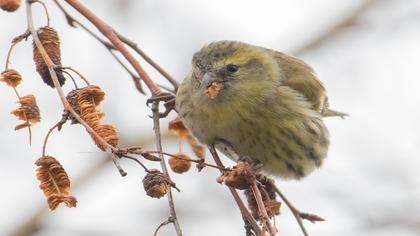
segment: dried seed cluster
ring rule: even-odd
[[[100,102],[104,100],[105,93],[97,86],[90,85],[84,88],[80,89],[77,100],[81,118],[92,127],[93,130],[109,144],[113,146],[117,146],[119,141],[116,129],[112,126],[107,124],[101,124],[100,119],[106,114],[99,111],[98,106]],[[92,137],[96,145],[101,149],[105,151],[107,147],[96,138],[93,134]]]
[[[21,4],[21,0],[0,0],[0,7],[1,9],[9,12],[13,12],[17,10],[20,6]]]
[[[272,189],[268,178],[260,175],[258,175],[257,178],[260,184],[259,189],[261,193],[262,199],[268,215],[270,218],[280,214],[281,202],[277,201],[275,191]],[[248,202],[248,207],[250,210],[252,214],[255,219],[259,220],[259,215],[258,206],[252,191],[251,189],[248,189],[244,191]]]
[[[9,69],[2,72],[1,75],[0,81],[4,82],[9,86],[15,88],[21,83],[22,79],[22,78],[18,71],[17,71],[13,69]]]
[[[51,210],[55,210],[60,203],[65,203],[67,207],[75,207],[77,203],[76,198],[70,196],[70,181],[67,174],[62,166],[54,157],[49,156],[45,156],[38,159],[35,163],[38,167],[36,171],[37,178],[41,182],[39,186],[44,193],[47,198],[48,203]]]
[[[246,162],[240,161],[239,161],[236,166],[233,167],[230,171],[226,172],[220,177],[218,178],[218,182],[223,182],[228,186],[238,189],[245,190],[243,189],[248,189],[255,180],[256,176],[255,177],[255,172],[251,165]]]
[[[40,113],[39,108],[37,105],[34,95],[27,95],[19,99],[20,107],[17,109],[11,112],[11,114],[15,115],[20,120],[26,121],[25,122],[15,127],[15,130],[18,130],[22,128],[28,127],[40,121]]]
[[[187,155],[184,153],[178,152],[180,153],[176,153],[168,160],[169,165],[173,172],[178,173],[180,174],[188,171],[191,167],[191,158]]]
[[[164,174],[158,170],[154,169],[151,169],[144,178],[143,181],[143,186],[145,190],[147,195],[153,198],[160,198],[162,197],[169,191],[170,187],[170,181],[166,178]]]
[[[58,34],[54,29],[48,26],[38,28],[37,33],[39,38],[48,55],[56,66],[61,66],[61,59],[60,42]],[[34,41],[33,44],[33,58],[36,65],[36,69],[46,84],[52,87],[56,87],[54,85],[46,63],[44,61],[41,54]],[[55,70],[60,86],[62,86],[65,82],[65,78],[62,72],[58,67]]]

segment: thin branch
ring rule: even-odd
[[[29,2],[32,3],[37,3],[41,4],[45,12],[47,19],[47,26],[50,26],[50,16],[47,8],[45,3],[41,1],[37,0],[33,0]]]
[[[170,216],[166,221],[162,222],[156,229],[153,235],[153,236],[157,236],[158,235],[158,231],[164,226],[168,224],[173,223],[173,220]]]
[[[249,224],[251,224],[252,227],[254,231],[258,236],[262,235],[262,232],[258,224],[254,218],[248,210],[237,192],[234,188],[228,186],[229,189],[231,193],[239,208],[244,219],[246,219]],[[216,163],[216,165],[222,168],[225,168],[218,155],[216,150],[214,146],[213,146],[209,148],[209,149]]]
[[[84,16],[106,37],[111,41],[114,46],[126,59],[133,67],[136,71],[141,79],[145,82],[146,85],[154,96],[161,94],[162,92],[160,89],[149,76],[139,63],[131,54],[124,45],[116,34],[114,30],[91,11],[83,5],[77,0],[66,0],[67,3]]]
[[[57,123],[49,129],[49,130],[46,135],[44,139],[44,142],[42,148],[42,157],[46,156],[46,148],[49,137],[53,130],[58,127],[58,126],[60,122]]]
[[[153,123],[154,123],[153,127],[155,134],[156,143],[156,147],[159,152],[162,152],[161,136],[160,131],[160,124],[159,105],[159,101],[155,101],[152,105],[153,119]],[[170,216],[173,220],[173,223],[177,236],[183,236],[182,231],[176,215],[175,206],[173,198],[171,189],[170,188],[167,194],[170,210]],[[159,157],[161,158],[160,164],[161,162],[161,167],[163,174],[169,178],[168,170],[167,169],[165,160],[162,153],[159,153]]]
[[[106,147],[106,150],[116,151],[118,149],[109,144],[99,135],[76,113],[67,100],[61,87],[59,83],[55,69],[57,67],[52,61],[42,44],[34,27],[33,22],[31,0],[26,0],[26,12],[28,24],[28,28],[32,36],[36,46],[38,49],[43,59],[47,66],[52,79],[52,81],[61,100],[63,105],[64,109],[70,112],[77,121],[84,126],[87,132],[91,135],[95,137],[102,146]],[[115,160],[113,156],[112,157],[114,162],[119,170],[118,160]]]
[[[176,92],[179,86],[179,82],[167,72],[157,63],[152,59],[140,48],[139,48],[137,44],[126,37],[122,35],[117,32],[115,32],[121,41],[128,45],[131,48],[135,51],[148,63],[154,68],[172,84]]]
[[[308,236],[309,235],[303,223],[302,219],[306,219],[312,221],[312,222],[319,221],[324,221],[324,219],[314,214],[304,213],[297,209],[288,199],[282,191],[278,188],[273,180],[269,180],[269,182],[271,186],[280,197],[287,206],[291,211],[299,225],[304,235],[304,236]]]
[[[134,161],[140,165],[145,171],[146,172],[150,172],[150,171],[141,161],[134,157],[127,155],[121,154],[123,155],[118,155],[118,156],[133,160]]]
[[[88,33],[103,45],[110,53],[119,64],[125,69],[127,73],[129,73],[132,78],[136,88],[141,94],[145,94],[145,92],[142,86],[140,81],[141,79],[132,72],[121,60],[116,54],[115,51],[114,53],[115,48],[112,44],[107,41],[104,40],[99,36],[92,31],[82,23],[69,14],[61,4],[56,0],[53,0],[66,17],[68,24],[74,27],[74,24],[76,24],[86,31]]]
[[[86,84],[88,86],[90,85],[89,81],[78,71],[75,69],[71,67],[67,66],[63,67],[65,66],[58,66],[60,67],[56,67],[62,70],[70,70],[77,74]]]
[[[257,183],[256,179],[253,181],[253,185],[252,183],[251,188],[257,204],[259,213],[260,215],[260,219],[263,223],[264,226],[267,231],[269,232],[270,236],[274,236],[273,229],[270,222],[264,203],[262,199],[261,193],[257,185]]]

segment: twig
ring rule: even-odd
[[[153,236],[157,236],[158,235],[158,231],[164,226],[170,223],[173,223],[173,218],[169,217],[166,221],[162,222],[156,229],[153,235]]]
[[[114,53],[115,48],[112,44],[107,41],[104,40],[92,31],[82,23],[69,14],[61,4],[56,0],[53,0],[66,17],[68,24],[74,27],[75,22],[78,25],[88,33],[102,44],[110,53],[119,64],[125,69],[127,73],[129,73],[132,78],[136,88],[140,93],[145,94],[145,92],[140,82],[140,78],[133,73],[121,60],[116,54],[115,51]]]
[[[122,157],[129,159],[130,159],[138,163],[145,171],[146,172],[150,172],[149,170],[141,161],[134,157],[128,155],[122,154],[117,156]]]
[[[61,66],[57,67],[58,69],[65,70],[70,70],[77,74],[86,84],[87,85],[89,86],[90,84],[89,82],[80,72],[73,68],[68,66],[62,67],[64,66]]]
[[[241,212],[242,216],[247,220],[247,223],[251,224],[252,227],[254,231],[258,236],[262,235],[262,232],[258,224],[254,218],[250,213],[243,202],[236,190],[236,189],[233,188],[228,186],[229,189]],[[222,168],[225,168],[218,155],[216,150],[214,146],[213,146],[209,148],[209,149],[216,163],[216,165]]]
[[[49,137],[52,132],[55,128],[57,128],[60,123],[61,122],[56,123],[55,125],[50,128],[45,137],[42,149],[42,157],[44,157],[46,153],[46,148]]]
[[[50,18],[48,10],[45,3],[41,1],[37,0],[29,0],[31,4],[32,3],[37,3],[41,4],[45,12],[47,19],[47,26],[50,26]]]
[[[257,204],[259,213],[260,215],[260,220],[262,221],[265,228],[265,230],[267,230],[269,232],[270,236],[274,236],[274,234],[272,230],[272,228],[264,203],[262,199],[261,193],[257,185],[257,182],[255,178],[251,187],[251,188]]]
[[[47,66],[52,79],[52,81],[61,100],[63,105],[64,109],[70,112],[77,121],[84,126],[87,132],[91,135],[95,137],[102,146],[106,147],[106,150],[117,151],[117,149],[108,143],[99,135],[76,113],[67,100],[61,87],[59,83],[55,69],[57,67],[52,61],[42,44],[34,27],[33,22],[32,10],[31,1],[27,0],[26,3],[26,12],[28,24],[28,28],[32,36],[36,46],[38,49],[43,59]],[[120,167],[121,168],[118,164],[117,160],[112,156],[114,163],[120,171]]]
[[[154,82],[145,71],[139,63],[131,54],[124,45],[124,44],[115,33],[113,29],[77,0],[65,0],[70,5],[89,20],[101,33],[111,41],[114,46],[126,59],[133,67],[144,82],[151,92],[153,96],[161,94],[162,92],[158,86]]]
[[[154,123],[153,127],[155,134],[156,143],[156,147],[159,152],[162,152],[161,136],[160,131],[160,124],[159,105],[159,101],[155,101],[152,105],[153,119],[153,123]],[[167,194],[170,210],[170,216],[173,220],[173,223],[177,236],[182,236],[182,231],[176,215],[175,206],[173,198],[171,189],[170,188]],[[162,153],[159,153],[159,157],[161,158],[160,164],[161,162],[161,167],[163,174],[169,178],[168,170],[167,169],[165,160]]]
[[[139,48],[137,44],[126,37],[122,35],[117,32],[115,32],[121,41],[128,45],[131,48],[135,51],[148,63],[154,68],[172,84],[176,92],[179,86],[179,82],[162,68],[162,67],[147,55],[143,50]]]
[[[324,221],[324,219],[316,215],[307,213],[303,213],[296,208],[287,198],[277,186],[273,180],[269,180],[268,182],[269,182],[271,186],[284,202],[291,211],[298,223],[304,235],[304,236],[308,236],[309,235],[303,223],[302,219],[305,219],[309,220],[313,222],[318,221]]]

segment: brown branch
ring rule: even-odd
[[[161,136],[160,131],[160,122],[159,105],[159,101],[155,101],[152,105],[153,119],[153,123],[154,123],[153,127],[155,134],[156,143],[156,147],[159,152],[162,152]],[[171,189],[169,189],[168,194],[167,192],[169,206],[170,208],[170,218],[174,219],[173,220],[173,223],[177,236],[183,236],[182,231],[176,215],[175,206],[173,198]],[[159,158],[161,158],[160,162],[162,171],[166,177],[167,176],[170,179],[166,165],[166,163],[162,153],[159,153]]]
[[[121,60],[116,54],[115,51],[114,53],[115,48],[112,44],[107,41],[104,40],[99,36],[92,31],[86,26],[82,23],[69,14],[61,4],[56,0],[54,0],[54,1],[59,8],[63,13],[64,14],[66,19],[67,19],[68,24],[74,27],[74,24],[76,24],[86,31],[89,34],[103,45],[110,53],[113,57],[126,71],[132,78],[136,88],[141,94],[145,94],[145,92],[141,84],[140,79],[140,78],[133,73]]]
[[[56,123],[53,127],[50,128],[45,137],[44,142],[42,148],[42,157],[45,157],[46,155],[46,148],[49,137],[53,130],[59,126],[60,122]]]
[[[234,199],[237,204],[244,219],[245,220],[249,223],[254,231],[258,236],[262,235],[262,232],[258,224],[254,218],[248,210],[237,192],[234,188],[228,186],[229,189]],[[214,146],[213,146],[209,148],[209,149],[215,161],[216,165],[222,168],[226,168],[225,167],[221,161]]]
[[[298,223],[304,235],[304,236],[308,236],[309,235],[303,223],[302,219],[306,219],[311,221],[312,222],[320,221],[324,221],[324,219],[314,214],[311,214],[302,212],[295,207],[288,199],[282,191],[278,188],[273,180],[269,180],[269,182],[271,186],[284,202],[291,211]]]
[[[111,41],[113,45],[126,59],[133,67],[149,89],[154,96],[161,94],[162,92],[160,89],[149,76],[139,63],[131,54],[124,45],[124,44],[115,33],[113,29],[77,0],[66,0],[67,3],[84,16],[106,37]]]
[[[100,136],[76,113],[67,100],[61,87],[59,83],[55,69],[57,67],[52,61],[42,44],[34,27],[33,22],[32,10],[31,1],[27,0],[26,3],[26,12],[28,24],[28,28],[32,36],[36,46],[38,49],[43,59],[47,66],[52,79],[53,83],[60,98],[62,102],[64,109],[70,112],[77,121],[84,126],[87,132],[92,135],[100,142],[102,146],[106,147],[106,150],[116,151],[117,149],[108,143]],[[118,164],[118,160],[116,160],[112,157],[114,162],[119,170],[120,168]]]
[[[172,84],[176,92],[179,86],[179,82],[167,72],[157,63],[146,54],[143,50],[139,48],[137,44],[126,37],[122,35],[117,32],[115,32],[121,41],[128,45],[131,48],[135,51],[149,64],[154,68]]]
[[[162,222],[156,229],[153,235],[153,236],[157,236],[158,235],[158,231],[164,226],[168,224],[173,223],[173,220],[170,216],[166,221]]]
[[[60,68],[58,69],[65,70],[69,70],[77,74],[80,78],[81,79],[85,82],[88,87],[90,84],[90,83],[80,72],[73,68],[68,66],[61,66],[57,68]]]
[[[274,236],[273,229],[270,222],[265,206],[265,205],[262,199],[261,193],[257,185],[257,182],[255,178],[252,185],[251,184],[251,189],[255,198],[258,207],[258,211],[260,215],[260,220],[262,221],[265,228],[265,230],[267,230],[269,232],[270,236]]]
[[[41,4],[45,12],[47,19],[47,26],[50,26],[50,16],[47,8],[45,3],[41,1],[37,0],[29,0],[31,4],[32,3],[37,3]]]

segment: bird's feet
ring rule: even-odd
[[[164,112],[160,113],[159,114],[159,118],[163,118],[167,116],[172,110],[175,110],[175,97],[174,95],[170,93],[163,92],[161,93],[153,96],[146,101],[146,105],[149,106],[150,103],[155,102],[164,102],[165,110]]]

